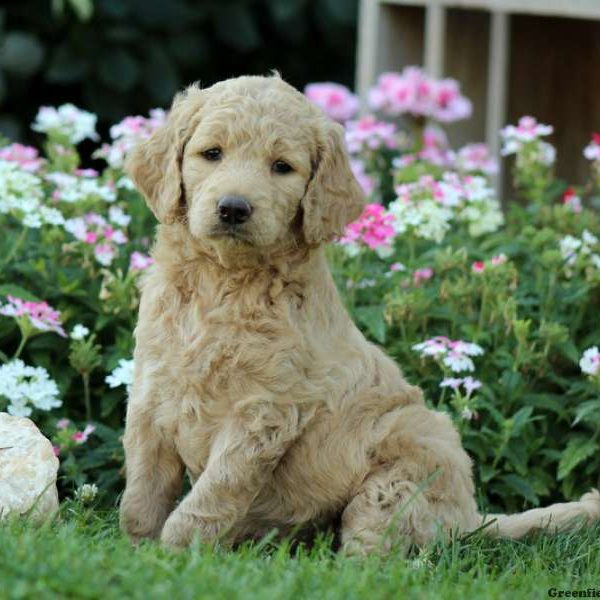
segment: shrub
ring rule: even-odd
[[[367,335],[396,359],[409,379],[425,388],[429,404],[451,414],[475,463],[475,475],[487,494],[483,505],[509,511],[564,496],[570,498],[599,482],[600,362],[597,308],[600,297],[600,228],[597,211],[600,180],[600,147],[596,136],[585,151],[592,165],[592,179],[585,187],[569,187],[553,177],[554,151],[544,139],[552,130],[528,117],[502,131],[505,154],[514,153],[517,200],[504,215],[488,178],[498,167],[483,145],[474,144],[454,152],[434,119],[445,121],[468,117],[470,104],[454,81],[435,82],[414,68],[404,73],[383,75],[369,99],[380,113],[349,121],[358,105],[351,93],[331,84],[311,86],[310,97],[344,121],[354,171],[370,200],[363,214],[328,251],[333,273],[349,311]],[[133,376],[132,333],[138,301],[137,278],[152,262],[148,250],[154,219],[122,170],[123,158],[132,146],[162,122],[165,113],[156,109],[147,117],[129,117],[111,129],[111,143],[101,145],[95,155],[107,162],[102,173],[81,167],[76,144],[85,139],[97,140],[94,115],[69,106],[41,109],[33,128],[47,135],[43,158],[35,148],[11,144],[0,148],[0,221],[5,235],[0,240],[0,360],[0,409],[31,416],[53,440],[61,460],[61,492],[68,495],[85,484],[97,486],[99,502],[113,503],[122,483],[122,451],[120,442],[126,393]]]

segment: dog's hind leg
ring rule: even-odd
[[[486,525],[483,530],[490,535],[494,536],[518,539],[534,532],[542,531],[552,533],[568,530],[578,526],[588,525],[600,519],[600,493],[595,489],[583,495],[579,501],[553,504],[547,507],[533,509],[513,515],[493,514],[484,517],[482,525]]]
[[[432,538],[435,533],[428,503],[415,483],[403,479],[392,469],[383,469],[369,475],[354,498],[347,506],[342,515],[341,530],[342,551],[348,555],[385,554],[393,548],[399,548],[404,552],[414,543],[422,543]]]

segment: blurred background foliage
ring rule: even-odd
[[[28,128],[40,105],[54,105],[70,102],[98,114],[100,132],[129,114],[144,114],[152,107],[167,107],[176,90],[197,79],[206,86],[224,78],[241,74],[263,74],[272,69],[278,69],[287,81],[301,89],[307,82],[332,80],[352,86],[356,37],[357,0],[11,0],[0,4],[0,132],[13,140],[26,141],[32,135]]]

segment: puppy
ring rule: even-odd
[[[153,252],[155,263],[143,277],[135,353],[135,380],[129,401],[124,441],[127,482],[120,509],[121,526],[134,539],[160,537],[167,545],[186,547],[195,535],[204,542],[234,543],[263,535],[275,528],[283,535],[302,527],[324,525],[341,513],[341,541],[344,552],[361,554],[428,542],[441,532],[473,530],[485,523],[475,504],[470,461],[448,416],[426,408],[421,391],[405,381],[397,365],[359,332],[342,306],[324,257],[323,245],[337,236],[362,213],[363,195],[351,172],[341,126],[332,122],[294,89],[276,76],[234,78],[202,90],[194,85],[176,97],[166,123],[132,152],[126,168],[160,223]],[[578,516],[589,523],[600,516],[600,497],[595,490],[576,502],[488,519],[488,532],[517,538],[538,527],[564,529]],[[178,503],[186,470],[192,482],[191,491]]]

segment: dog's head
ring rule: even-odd
[[[203,90],[193,86],[176,96],[166,123],[135,148],[128,158],[127,170],[157,218],[162,224],[185,223],[194,238],[219,245],[236,244],[261,249],[278,246],[294,238],[296,244],[316,245],[341,234],[347,224],[359,217],[363,204],[363,194],[351,171],[345,148],[342,127],[330,120],[293,88],[277,76],[269,77],[242,77],[225,81]]]

